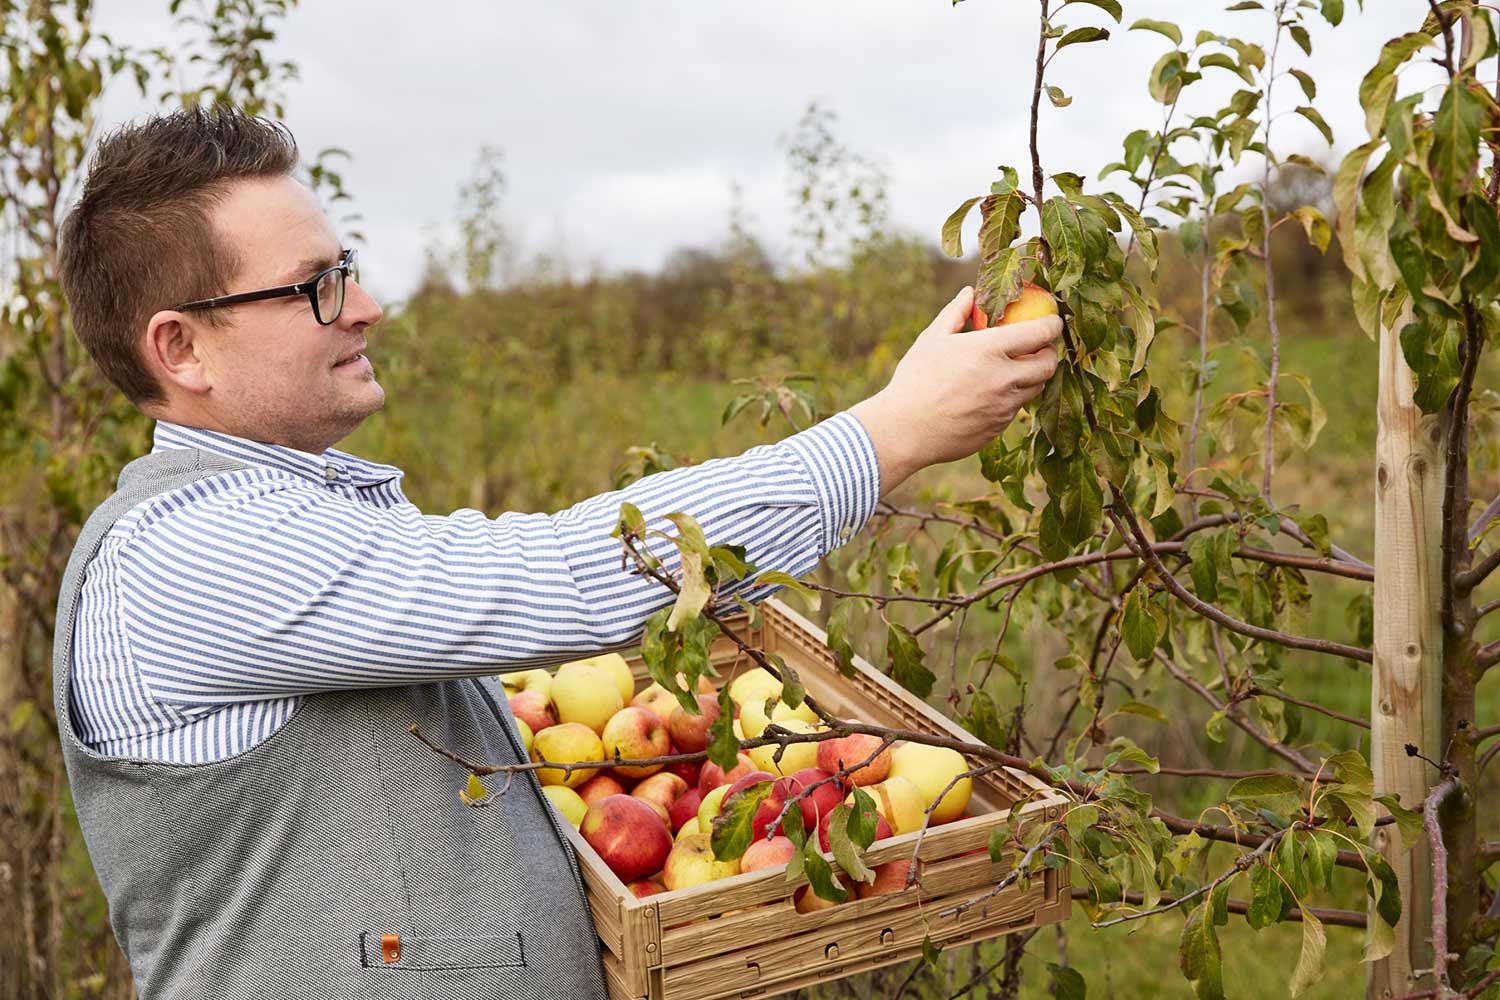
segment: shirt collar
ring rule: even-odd
[[[201,449],[221,456],[256,465],[279,469],[320,484],[341,483],[358,487],[368,487],[399,479],[405,475],[398,467],[371,462],[331,447],[318,455],[279,445],[255,441],[216,431],[159,420],[155,423],[152,452],[189,448]]]

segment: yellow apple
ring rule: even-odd
[[[634,759],[641,760],[666,755],[670,752],[671,742],[667,727],[656,713],[644,707],[633,706],[620,709],[610,716],[601,734],[606,759]],[[638,765],[616,764],[613,770],[624,778],[644,778],[661,770],[662,764]]]
[[[536,734],[531,752],[531,760],[563,764],[605,760],[603,744],[596,732],[584,724],[575,722],[554,725]],[[574,769],[569,776],[560,768],[544,767],[537,770],[538,780],[544,785],[564,785],[575,788],[592,778],[598,771],[594,768]]]
[[[546,670],[539,668],[497,675],[509,694],[513,694],[523,690],[534,690],[540,693],[544,699],[549,698],[550,686],[552,682],[552,675]]]
[[[719,814],[723,799],[732,785],[724,784],[712,789],[704,795],[698,811],[697,819],[700,830],[704,833],[711,833],[713,821]]]
[[[790,720],[800,720],[811,723],[819,721],[817,715],[805,701],[794,709],[782,701],[775,702],[769,716],[766,714],[763,701],[752,700],[742,705],[738,719],[746,738],[758,738],[770,722],[780,723]]]
[[[550,694],[560,722],[565,723],[575,722],[584,724],[597,733],[601,733],[610,718],[625,705],[613,677],[605,670],[592,666],[568,664],[563,667],[553,679]]]
[[[687,836],[701,832],[698,818],[695,816],[685,822],[678,831],[675,838],[678,842]]]
[[[740,872],[740,860],[720,861],[713,854],[708,835],[700,832],[680,839],[673,846],[663,869],[662,880],[669,890],[685,888],[736,875]]]
[[[741,712],[749,701],[763,702],[771,698],[780,697],[782,682],[764,668],[756,667],[736,677],[730,684],[730,697],[733,702],[741,706]]]
[[[915,785],[922,797],[924,809],[931,805],[955,777],[970,769],[961,753],[949,748],[909,742],[895,749],[892,755],[888,780],[893,777],[905,778]],[[947,793],[932,813],[931,820],[933,824],[943,823],[961,816],[968,804],[972,789],[972,780],[965,776]]]
[[[515,718],[515,725],[521,740],[525,753],[529,754],[534,740],[534,732],[525,720],[519,718]]]
[[[588,806],[573,788],[560,785],[544,785],[542,791],[563,816],[576,828],[580,825]]]
[[[787,745],[778,766],[773,759],[780,746],[773,744],[758,747],[746,751],[758,769],[782,776],[789,776],[800,770],[816,767],[819,743],[815,742],[800,742]],[[801,719],[787,719],[777,724],[791,733],[812,733],[827,728],[822,723],[815,724]]]
[[[605,670],[614,679],[622,698],[622,704],[629,704],[635,693],[635,683],[633,675],[625,658],[620,653],[607,653],[574,662],[562,666],[585,665]]]
[[[925,817],[926,802],[919,788],[907,778],[893,774],[884,781],[865,787],[864,791],[872,797],[877,812],[886,818],[896,836],[918,830],[922,827]],[[852,791],[846,801],[853,806],[854,800]]]

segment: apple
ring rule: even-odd
[[[752,701],[745,703],[741,708],[739,720],[746,738],[755,738],[761,735],[770,722],[782,722],[795,719],[811,723],[819,722],[818,716],[804,700],[795,710],[784,702],[777,700],[768,716],[766,712],[764,702]]]
[[[860,899],[891,893],[902,892],[906,887],[906,880],[913,861],[909,857],[884,863],[874,866],[875,880],[871,883],[855,882],[855,891]]]
[[[555,725],[538,732],[533,742],[531,757],[534,761],[545,761],[562,764],[604,760],[603,746],[597,734],[588,726],[575,722]],[[570,775],[560,768],[544,767],[537,770],[538,780],[544,785],[562,784],[575,789],[594,776],[595,768],[574,769]]]
[[[774,758],[780,745],[772,744],[753,748],[746,752],[759,769],[781,775],[790,775],[799,770],[817,766],[820,743],[812,742],[789,743],[782,752],[779,765]],[[817,732],[827,728],[821,723],[810,723],[800,719],[789,719],[775,723],[789,732],[800,734]]]
[[[677,798],[687,791],[686,782],[678,776],[670,773],[659,773],[643,779],[630,793],[632,796],[652,802],[660,806],[666,816],[665,820],[671,829],[676,830],[670,819],[670,810]]]
[[[573,722],[582,723],[600,734],[610,718],[625,706],[614,680],[607,670],[585,665],[567,664],[559,670],[552,683],[551,698],[560,722],[566,723]]]
[[[524,752],[529,755],[534,739],[534,732],[528,723],[524,719],[515,718],[515,727],[521,740]]]
[[[802,811],[805,830],[809,832],[815,829],[821,817],[832,812],[840,802],[841,790],[836,782],[823,780],[831,777],[830,773],[814,767],[799,770],[786,778],[780,779],[786,790],[783,799],[789,799],[796,793],[815,785],[812,791],[796,801]]]
[[[629,702],[629,706],[646,708],[656,713],[664,723],[668,722],[672,713],[680,704],[674,695],[669,692],[658,683],[654,682],[634,696]]]
[[[677,774],[691,787],[696,787],[699,782],[704,761],[699,760],[695,761],[679,761],[668,764],[663,767],[664,771]],[[669,754],[675,755],[685,751],[673,744],[669,744]]]
[[[904,776],[892,775],[884,781],[863,788],[874,800],[876,810],[887,820],[896,835],[900,835],[921,829],[925,819],[926,803],[919,788]],[[852,791],[846,802],[853,804]]]
[[[726,784],[715,787],[703,795],[697,815],[700,831],[711,834],[713,821],[720,813],[722,802],[731,787]]]
[[[772,788],[759,805],[752,820],[753,838],[757,839],[763,837],[780,812],[785,801],[785,789],[778,787],[777,775],[766,771],[753,771],[742,776],[729,786],[728,791],[721,801],[719,812],[722,813],[725,803],[739,792],[763,782],[772,782]]]
[[[682,824],[675,835],[675,840],[679,841],[685,837],[702,831],[699,822],[698,817],[695,815]]]
[[[1031,282],[1023,282],[1020,295],[1006,305],[996,327],[1058,314],[1059,310],[1055,298],[1050,292]],[[988,316],[976,303],[971,310],[970,325],[972,330],[981,330],[988,327]]]
[[[628,883],[640,877],[653,874],[662,868],[672,848],[672,837],[649,802],[626,795],[610,795],[589,806],[579,828],[581,835],[622,882]]]
[[[674,832],[678,832],[691,819],[695,821],[703,798],[702,793],[695,787],[691,787],[682,793],[673,801],[668,810],[671,826]]]
[[[964,758],[957,750],[918,743],[907,742],[895,749],[891,757],[890,774],[908,779],[921,792],[924,809],[930,807],[952,780],[970,769]],[[944,796],[940,804],[932,811],[931,822],[936,825],[960,817],[968,805],[972,789],[972,778],[964,777]]]
[[[629,704],[635,692],[635,680],[628,663],[620,653],[606,653],[565,664],[559,668],[559,674],[563,668],[578,665],[590,666],[603,670],[613,678],[620,693],[623,704]]]
[[[817,832],[820,849],[824,851],[831,851],[828,830],[834,815],[833,810],[822,816],[817,827]],[[880,840],[892,836],[893,831],[884,817],[877,814],[875,840]]]
[[[575,828],[579,826],[587,810],[588,806],[575,790],[564,785],[544,785],[542,789],[543,793],[559,811]]]
[[[625,794],[626,790],[623,784],[614,776],[606,772],[600,772],[596,770],[595,774],[576,787],[576,791],[586,804],[591,805],[599,799],[612,794]]]
[[[663,866],[662,879],[669,890],[685,888],[736,875],[740,872],[740,859],[721,861],[714,857],[708,835],[700,832],[685,837],[673,844]]]
[[[666,755],[670,749],[670,737],[660,718],[651,710],[640,707],[623,707],[610,716],[601,733],[606,758],[647,759]],[[612,769],[625,778],[644,778],[661,770],[662,764],[639,765],[633,764],[616,764]]]
[[[867,786],[885,780],[891,768],[892,748],[887,747],[867,765],[859,766],[884,742],[881,738],[867,734],[856,733],[840,738],[826,740],[818,744],[817,766],[830,773],[835,773],[845,766],[858,767],[845,779],[849,785]]]
[[[700,774],[698,787],[705,794],[718,786],[731,783],[744,774],[756,769],[753,761],[744,751],[737,754],[738,764],[727,773],[718,765],[712,761],[705,761]]]
[[[794,903],[796,911],[800,913],[809,913],[839,905],[836,901],[828,900],[816,895],[811,885],[802,885],[794,894]],[[853,894],[848,898],[853,898]]]
[[[782,688],[782,682],[768,671],[761,667],[756,667],[737,676],[730,684],[730,698],[743,709],[747,702],[762,702],[774,698],[779,698]]]
[[[558,720],[556,713],[546,694],[536,689],[527,689],[510,696],[508,700],[512,713],[518,721],[525,722],[534,734],[557,724]]]
[[[785,865],[797,851],[796,843],[783,835],[779,834],[768,840],[758,837],[747,847],[740,860],[740,869],[742,873]]]
[[[536,690],[545,698],[549,697],[552,675],[546,670],[538,668],[497,675],[509,695],[526,690]]]
[[[654,877],[636,879],[626,886],[637,898],[644,898],[648,896],[667,891],[666,886],[658,879]]]
[[[706,749],[709,738],[709,730],[720,716],[720,707],[716,698],[706,694],[696,694],[699,711],[697,715],[690,714],[678,703],[669,717],[669,726],[672,743],[686,752],[699,752]]]

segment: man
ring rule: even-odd
[[[660,585],[623,570],[613,527],[622,500],[651,516],[681,509],[700,521],[710,544],[743,543],[756,566],[802,575],[864,525],[878,499],[923,466],[969,456],[1004,428],[1054,371],[1057,318],[958,336],[973,295],[965,288],[917,339],[882,392],[778,444],[652,476],[552,515],[421,514],[401,493],[401,471],[332,448],[384,404],[368,338],[382,311],[359,286],[357,254],[342,247],[311,192],[292,178],[297,147],[282,127],[229,110],[187,110],[121,129],[99,144],[84,191],[63,226],[62,282],[78,337],[109,379],[156,424],[153,451],[124,470],[119,489],[85,525],[60,591],[54,682],[64,755],[84,835],[142,997],[605,997],[602,957],[567,840],[529,772],[483,810],[458,803],[463,771],[410,738],[410,723],[465,757],[513,763],[524,759],[503,692],[489,676],[635,645],[648,616],[674,600]],[[741,588],[741,596],[760,601],[777,588]]]

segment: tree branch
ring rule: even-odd
[[[1423,804],[1423,822],[1428,838],[1433,874],[1432,898],[1430,902],[1432,913],[1432,941],[1434,953],[1434,965],[1432,970],[1436,984],[1436,997],[1446,998],[1452,995],[1448,974],[1448,963],[1455,960],[1460,956],[1448,952],[1447,902],[1449,882],[1446,848],[1438,812],[1445,799],[1462,788],[1457,774],[1450,774],[1432,789]]]
[[[1305,907],[1306,911],[1316,917],[1325,925],[1340,926],[1364,929],[1367,925],[1367,915],[1359,911]],[[1240,915],[1247,914],[1250,905],[1249,901],[1230,898],[1227,902],[1228,911]],[[1142,905],[1144,901],[1143,894],[1136,892],[1124,892],[1120,901],[1132,905]],[[1302,907],[1292,909],[1283,919],[1284,922],[1302,922]],[[1073,887],[1071,893],[1074,899],[1089,899],[1089,890],[1084,887]],[[1181,902],[1181,898],[1162,897],[1163,903],[1169,906]]]

